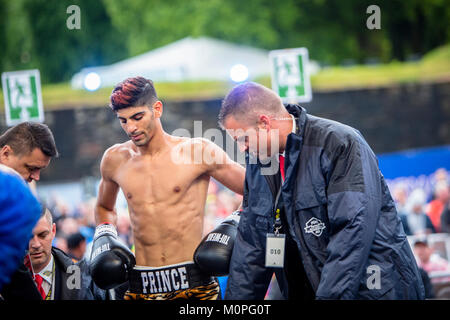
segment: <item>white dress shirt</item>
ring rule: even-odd
[[[49,290],[53,287],[54,283],[54,271],[53,267],[54,259],[52,254],[49,262],[38,274],[43,278],[42,287],[43,288],[46,295],[48,294]],[[53,300],[54,290],[52,290],[52,291],[52,297],[51,297]]]

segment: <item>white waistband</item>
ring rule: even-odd
[[[162,266],[157,267],[141,266],[136,265],[133,269],[138,271],[145,270],[153,270],[164,269],[169,268],[176,267],[184,265],[194,264],[194,262],[192,261],[187,261],[183,262],[175,264]]]

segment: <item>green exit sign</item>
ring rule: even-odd
[[[312,98],[310,79],[308,68],[309,61],[308,56],[308,50],[305,48],[296,48],[294,49],[287,49],[270,51],[269,56],[271,66],[272,84],[272,88],[280,97],[285,103],[311,102]]]
[[[5,106],[6,122],[9,127],[25,121],[44,122],[44,117],[39,70],[34,70],[27,70],[2,73],[2,85],[4,96]]]

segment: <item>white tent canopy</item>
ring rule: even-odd
[[[78,89],[83,88],[84,80],[87,74],[94,71],[100,78],[102,87],[110,87],[115,85],[126,78],[139,75],[160,82],[171,82],[201,80],[216,80],[227,81],[230,76],[230,69],[237,64],[241,64],[247,67],[250,79],[265,75],[270,75],[269,51],[236,44],[220,40],[205,37],[195,38],[188,37],[165,46],[137,56],[110,65],[83,69],[72,77],[71,83],[73,88]]]

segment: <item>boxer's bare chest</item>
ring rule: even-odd
[[[121,188],[128,203],[137,205],[143,203],[148,204],[165,202],[166,204],[175,203],[185,196],[192,186],[198,182],[198,179],[203,173],[200,166],[191,164],[174,163],[167,154],[162,156],[153,158],[142,156],[137,156],[131,157],[122,163],[118,169],[115,176],[115,180]]]

